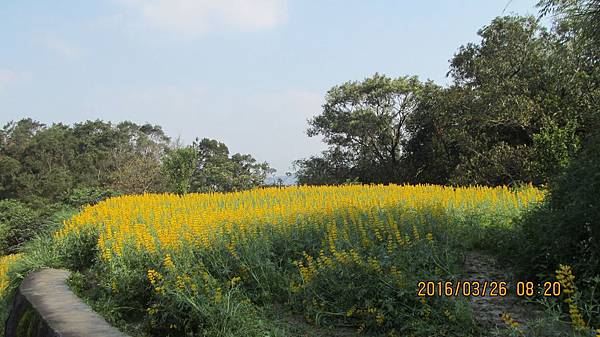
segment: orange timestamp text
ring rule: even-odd
[[[560,296],[562,291],[560,282],[550,282],[538,283],[530,281],[520,281],[516,282],[514,287],[509,287],[508,281],[466,280],[458,280],[454,281],[419,281],[417,285],[417,295],[420,297],[436,297],[434,296],[456,297],[460,296],[467,297],[503,297],[508,296],[512,290],[516,296],[523,297],[531,297],[537,295],[549,297],[551,296],[555,297]]]

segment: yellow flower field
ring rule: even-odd
[[[436,208],[446,211],[506,213],[513,214],[530,203],[540,201],[544,196],[540,190],[530,187],[514,191],[504,187],[461,187],[457,188],[431,185],[402,186],[396,185],[374,185],[368,186],[349,185],[339,186],[271,188],[224,194],[190,194],[182,196],[170,194],[148,194],[116,197],[87,208],[65,223],[64,228],[55,235],[60,238],[70,233],[81,231],[91,226],[99,230],[98,245],[104,260],[122,255],[124,247],[129,244],[137,250],[151,252],[182,249],[188,245],[210,245],[216,235],[236,231],[242,233],[254,234],[267,224],[284,231],[297,226],[308,225],[313,226],[335,214],[342,217],[342,221],[357,220],[360,214],[368,214],[376,227],[382,224],[372,216],[382,210],[393,208],[411,209]],[[376,228],[375,233],[385,228]],[[314,220],[306,224],[306,219]],[[394,226],[391,221],[386,226]]]
[[[235,193],[149,194],[114,197],[84,208],[53,235],[50,251],[60,267],[76,270],[74,281],[82,291],[89,289],[111,304],[113,314],[134,317],[132,323],[145,332],[142,336],[194,336],[209,332],[225,336],[244,334],[251,336],[287,336],[286,329],[276,324],[267,310],[276,304],[294,315],[302,315],[307,325],[345,326],[355,331],[393,336],[434,328],[456,334],[475,325],[464,299],[418,298],[415,288],[419,280],[441,280],[460,276],[463,252],[488,239],[484,236],[500,228],[511,228],[513,219],[523,210],[545,198],[543,191],[530,186],[512,189],[505,187],[454,187],[431,185],[344,185],[340,186],[309,186],[257,189]],[[9,260],[0,262],[0,268],[8,264]]]

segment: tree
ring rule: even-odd
[[[127,194],[151,192],[163,192],[166,188],[166,182],[162,175],[162,167],[161,160],[168,148],[170,138],[165,135],[161,127],[149,124],[139,125],[129,122],[121,122],[116,127],[118,134],[122,135],[121,145],[112,154],[113,160],[116,165],[115,169],[109,174],[107,187]]]
[[[37,212],[26,205],[16,200],[8,199],[0,200],[0,254],[5,255],[15,253],[17,246],[33,237],[36,231],[40,226]]]
[[[193,146],[197,153],[197,160],[196,168],[192,177],[191,190],[199,192],[221,192],[238,191],[248,189],[262,185],[267,175],[273,171],[267,163],[257,163],[255,159],[249,155],[235,154],[229,157],[229,150],[226,145],[215,140],[205,138],[201,140],[196,139]]]
[[[195,148],[189,146],[185,147],[172,149],[167,152],[162,161],[163,171],[167,177],[169,189],[174,193],[185,194],[189,192],[191,185],[193,176],[198,164],[198,153]]]
[[[577,61],[578,69],[571,78],[579,81],[570,81],[567,85],[575,85],[581,93],[578,97],[578,110],[582,111],[579,128],[584,131],[581,135],[580,148],[574,159],[564,164],[564,168],[550,181],[548,195],[540,207],[527,214],[520,223],[521,246],[514,249],[520,253],[514,255],[514,260],[523,268],[523,274],[551,276],[559,264],[569,264],[573,267],[579,283],[587,287],[582,281],[589,277],[597,277],[600,272],[600,135],[598,129],[600,117],[598,106],[600,77],[598,70],[598,58],[600,47],[600,34],[598,29],[600,20],[600,1],[576,0],[563,1],[549,0],[540,2],[543,14],[554,13],[556,17],[555,26],[567,32],[562,35],[561,43],[577,53],[571,58]],[[557,140],[549,142],[555,144],[567,143],[571,141],[570,137],[559,138],[562,134],[553,133]],[[581,295],[593,297],[594,291]],[[544,140],[550,136],[540,134]],[[560,145],[556,151],[561,152]],[[586,85],[576,85],[582,82]]]
[[[400,161],[403,154],[403,144],[407,140],[406,121],[418,106],[418,96],[423,86],[416,77],[401,77],[394,79],[378,74],[359,82],[349,82],[334,87],[328,91],[322,113],[309,121],[310,127],[307,132],[309,136],[323,135],[324,141],[332,148],[336,148],[335,153],[347,153],[352,160],[347,170],[358,172],[361,182],[378,182],[385,183],[398,181],[400,177]]]
[[[120,123],[116,125],[98,120],[79,123],[69,126],[58,123],[48,126],[29,119],[25,119],[9,123],[0,130],[0,181],[0,198],[15,198],[30,203],[43,204],[60,200],[66,194],[78,187],[94,187],[108,189],[116,189],[124,193],[138,193],[163,190],[160,174],[160,161],[167,146],[169,139],[159,126],[139,125],[129,122]]]
[[[560,39],[560,43],[565,51],[558,57],[571,59],[575,66],[564,70],[572,74],[567,83],[571,86],[574,81],[586,84],[575,86],[576,92],[581,92],[584,97],[576,97],[575,103],[583,110],[581,127],[586,129],[585,134],[593,134],[600,126],[600,112],[597,108],[600,94],[600,0],[541,0],[538,4],[542,16],[553,15],[555,29]]]
[[[414,184],[423,183],[446,184],[452,176],[459,163],[459,151],[456,139],[450,135],[454,125],[450,120],[449,115],[445,113],[450,96],[444,88],[433,85],[429,85],[424,88],[417,108],[407,121],[407,130],[409,137],[404,147],[405,152],[402,160],[403,170],[403,177],[402,181]]]
[[[232,155],[230,159],[231,163],[233,180],[232,183],[232,190],[237,191],[251,189],[263,185],[268,174],[274,173],[276,171],[270,167],[266,162],[262,163],[258,163],[255,158],[248,154],[241,154],[237,153]]]
[[[9,156],[0,154],[0,199],[15,197],[16,192],[18,189],[18,180],[19,174],[21,170],[21,165],[19,161]]]
[[[359,172],[357,172],[355,165],[356,160],[351,153],[346,153],[339,147],[334,147],[322,152],[320,156],[312,156],[306,159],[296,160],[294,163],[295,172],[297,180],[297,184],[302,185],[335,185],[350,181],[359,181]]]
[[[9,122],[0,131],[0,168],[0,179],[2,183],[0,190],[0,198],[17,198],[23,196],[33,189],[34,177],[30,174],[25,174],[21,160],[26,149],[29,145],[34,137],[45,125],[34,121],[28,118],[15,122]]]
[[[544,183],[575,155],[579,139],[586,131],[585,115],[593,99],[586,89],[589,85],[589,76],[581,67],[580,61],[574,51],[563,43],[563,37],[544,28],[532,17],[500,17],[478,32],[482,39],[480,43],[463,46],[451,61],[450,73],[455,81],[454,85],[447,89],[444,115],[449,123],[448,136],[457,142],[460,158],[451,180],[457,183],[497,185],[523,182]]]
[[[230,157],[228,149],[226,145],[217,141],[204,138],[199,141],[197,139],[193,146],[197,149],[199,158],[196,171],[194,175],[193,182],[194,189],[200,191],[211,191],[215,192],[236,191],[253,188],[261,185],[264,181],[268,173],[273,172],[267,163],[257,163],[255,159],[249,155],[235,154]]]
[[[550,29],[544,28],[535,17],[506,16],[497,18],[479,31],[480,41],[462,46],[450,61],[451,85],[444,88],[407,77],[392,79],[378,74],[361,82],[347,82],[328,91],[322,114],[310,120],[309,136],[322,135],[330,149],[319,156],[295,162],[300,182],[320,184],[341,182],[355,179],[364,183],[400,182],[453,184],[514,185],[525,183],[544,184],[566,167],[579,150],[583,139],[600,127],[600,120],[597,108],[600,97],[600,73],[597,65],[596,34],[584,24],[592,22],[598,13],[597,0],[548,0],[555,10],[565,3],[586,7],[569,10],[570,15],[560,14],[563,18]],[[588,12],[589,18],[581,17]]]
[[[597,62],[600,58],[600,0],[542,0],[537,3],[542,16],[552,14],[556,15],[556,23],[560,26],[567,26],[572,30],[576,36],[577,42],[581,44],[583,48],[590,50],[586,55],[592,58]]]

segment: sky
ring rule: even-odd
[[[345,82],[361,80],[378,72],[393,77],[416,74],[421,79],[448,85],[448,61],[462,44],[479,41],[477,31],[497,16],[509,14],[536,15],[535,0],[402,1],[398,0],[80,0],[1,0],[0,5],[0,125],[28,117],[48,124],[59,122],[70,124],[95,119],[116,122],[127,120],[161,125],[168,135],[189,145],[196,137],[216,139],[226,144],[232,153],[250,153],[259,161],[267,161],[282,174],[291,169],[291,161],[315,155],[326,148],[319,137],[307,137],[308,119],[320,113],[327,89]]]

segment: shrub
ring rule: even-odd
[[[550,276],[559,264],[571,264],[578,275],[589,277],[600,274],[600,134],[589,139],[584,148],[577,157],[550,187],[550,193],[545,203],[541,206],[525,215],[520,223],[523,237],[517,260],[524,274],[543,276]]]
[[[119,192],[112,190],[93,187],[81,187],[73,189],[70,193],[63,197],[63,203],[70,206],[75,207],[80,207],[86,205],[92,205],[96,204],[101,201],[111,197],[116,196],[120,194]]]
[[[18,246],[31,238],[39,227],[37,212],[30,208],[25,204],[15,200],[8,199],[6,200],[0,200],[0,253],[4,255],[15,252]]]

